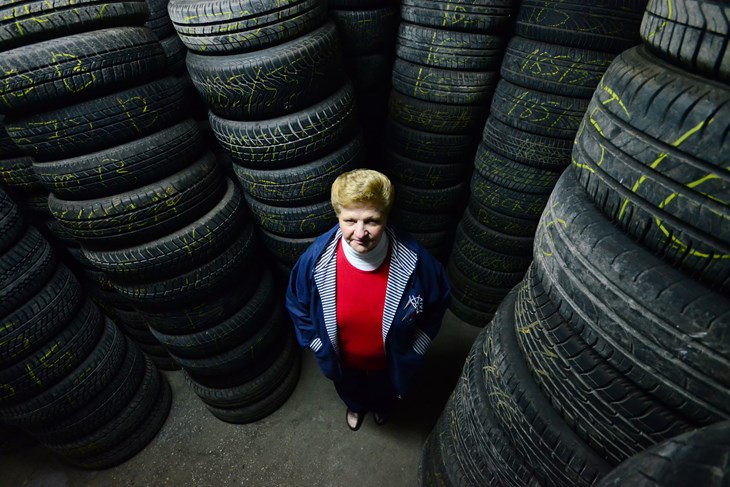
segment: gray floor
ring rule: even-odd
[[[87,471],[65,467],[38,446],[0,456],[0,487],[113,486],[212,486],[347,486],[372,487],[415,486],[421,448],[460,374],[463,362],[479,329],[463,323],[447,312],[442,328],[427,357],[423,382],[414,396],[402,402],[391,422],[378,428],[369,415],[358,432],[351,432],[345,425],[345,409],[328,380],[321,375],[311,354],[304,354],[302,375],[297,388],[287,402],[273,414],[253,424],[233,425],[218,420],[209,413],[194,393],[188,389],[180,372],[165,372],[172,386],[174,396],[171,412],[161,431],[145,449],[122,465],[102,471]]]

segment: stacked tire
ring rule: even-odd
[[[348,77],[352,80],[358,105],[358,118],[362,127],[365,141],[366,160],[376,166],[382,158],[384,124],[387,114],[388,97],[391,87],[391,76],[394,57],[396,35],[400,18],[400,6],[398,1],[386,0],[328,0],[329,14],[336,24],[343,53],[344,68]]]
[[[430,0],[426,2],[405,0],[401,8],[402,20],[398,32],[386,131],[386,146],[383,169],[396,184],[396,198],[393,219],[413,235],[438,258],[445,259],[448,255],[456,221],[463,210],[475,147],[476,133],[483,124],[497,80],[499,66],[513,12],[513,1],[498,0],[468,4],[451,0]]]
[[[79,282],[65,265],[58,262],[52,248],[35,227],[26,225],[17,207],[5,192],[0,191],[0,302],[0,423],[20,430],[58,455],[63,462],[80,467],[94,469],[107,468],[122,462],[139,452],[153,439],[166,420],[171,404],[171,391],[166,379],[155,366],[84,294]]]
[[[594,93],[575,140],[572,165],[560,176],[537,226],[532,263],[526,275],[501,304],[490,326],[480,333],[458,385],[424,448],[420,474],[423,485],[486,485],[492,482],[514,485],[621,485],[688,481],[678,469],[694,472],[691,482],[721,482],[727,472],[727,442],[716,438],[726,433],[730,410],[730,342],[725,334],[730,324],[728,261],[730,238],[722,221],[730,217],[730,178],[721,159],[728,145],[730,87],[725,83],[730,67],[721,49],[708,58],[709,45],[729,35],[713,20],[730,18],[730,9],[722,2],[673,1],[671,13],[665,2],[649,1],[640,30],[644,44],[621,53],[610,65]],[[686,444],[704,448],[699,456]],[[681,38],[681,57],[675,47]]]
[[[179,78],[168,75],[163,48],[148,27],[119,27],[82,32],[7,50],[2,59],[5,82],[3,95],[8,107],[7,132],[24,153],[33,157],[33,173],[51,193],[47,205],[67,236],[81,243],[86,260],[95,268],[103,288],[94,297],[120,296],[124,300],[105,303],[126,326],[125,330],[143,344],[148,354],[164,353],[164,359],[217,360],[265,328],[272,338],[258,346],[256,359],[219,366],[212,374],[199,374],[212,386],[218,374],[227,376],[226,386],[252,381],[251,370],[259,371],[270,355],[284,351],[288,328],[274,304],[249,320],[250,310],[246,307],[265,270],[255,264],[259,259],[258,245],[238,187],[222,173],[214,154],[205,147],[196,122],[190,116],[186,102],[187,90]],[[206,334],[206,341],[220,341],[213,348],[184,340],[193,332]],[[247,419],[260,417],[273,411],[269,400],[262,407],[253,403]],[[299,370],[292,359],[285,392],[292,392]],[[158,341],[158,336],[191,348],[181,354],[168,343]],[[275,376],[265,386],[280,385],[285,377]],[[279,406],[287,397],[279,391],[275,405]]]
[[[343,76],[340,46],[334,22],[328,20],[326,0],[297,0],[288,2],[282,7],[278,1],[249,1],[230,6],[227,2],[172,0],[169,9],[174,25],[189,51],[187,59],[188,70],[197,89],[208,105],[210,125],[223,150],[229,154],[264,245],[279,270],[278,276],[286,280],[290,268],[314,238],[330,228],[337,221],[328,199],[330,185],[339,174],[361,166],[364,152],[363,139],[358,129],[353,87]]]
[[[152,32],[141,26],[149,14],[146,2],[136,1],[121,2],[107,9],[97,2],[84,1],[69,9],[64,3],[32,2],[4,7],[0,49],[7,49],[3,54],[3,111],[6,115],[5,125],[10,141],[24,157],[2,161],[3,167],[10,168],[11,178],[2,178],[29,211],[28,216],[39,227],[77,274],[90,294],[116,319],[112,304],[125,300],[114,293],[106,279],[91,266],[83,255],[79,239],[55,220],[49,206],[49,192],[66,190],[72,200],[81,197],[75,169],[87,171],[85,177],[92,179],[108,176],[101,167],[89,167],[85,155],[94,154],[117,173],[125,173],[124,160],[107,160],[105,149],[172,123],[183,111],[173,104],[181,99],[179,95],[166,105],[159,100],[148,103],[146,97],[164,97],[174,90],[172,82],[145,83],[164,73],[164,55]],[[165,352],[150,349],[159,367],[171,368],[170,359]],[[138,343],[142,346],[160,347],[148,331]],[[117,322],[126,331],[124,324],[119,318]],[[47,177],[55,180],[47,185]]]
[[[466,322],[481,327],[486,325],[509,290],[521,280],[530,263],[535,229],[548,197],[561,173],[570,164],[573,141],[592,95],[611,60],[620,52],[640,42],[639,28],[646,1],[621,1],[563,2],[539,0],[522,1],[516,17],[515,35],[509,40],[500,69],[501,78],[497,85],[475,158],[469,202],[457,230],[448,268],[453,285],[452,311]]]

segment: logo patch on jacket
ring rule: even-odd
[[[404,321],[411,318],[415,315],[419,314],[423,312],[423,299],[420,295],[416,296],[410,295],[404,307],[405,313],[401,321]]]

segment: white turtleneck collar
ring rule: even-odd
[[[355,250],[343,239],[343,251],[348,262],[356,268],[363,271],[372,271],[377,269],[383,262],[388,254],[389,240],[387,233],[384,232],[382,238],[373,249],[365,253],[360,253]]]

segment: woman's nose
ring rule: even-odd
[[[366,232],[365,227],[363,223],[358,222],[355,227],[355,236],[359,238],[360,237],[364,236]]]

